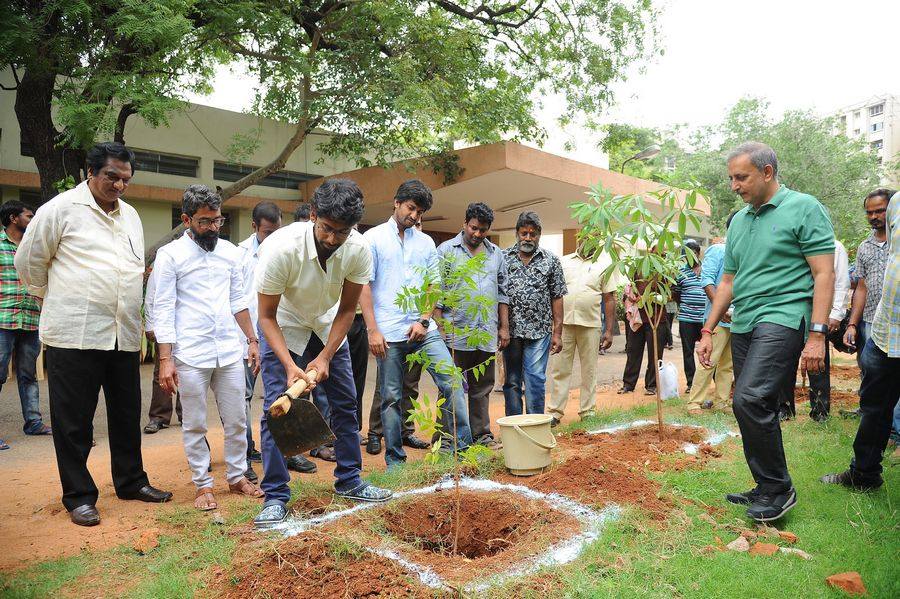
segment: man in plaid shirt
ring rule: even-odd
[[[36,362],[41,348],[38,333],[40,307],[36,298],[28,293],[20,281],[13,262],[15,253],[27,226],[34,214],[33,210],[19,201],[13,200],[0,206],[0,221],[5,229],[0,232],[0,387],[6,382],[10,359],[15,351],[16,376],[24,422],[23,431],[29,435],[51,435],[51,428],[43,423],[39,408],[39,390],[36,377]],[[9,445],[0,439],[0,449],[8,449]]]

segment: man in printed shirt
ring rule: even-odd
[[[562,351],[550,360],[551,391],[547,410],[552,416],[552,426],[558,425],[563,417],[568,398],[574,358],[578,353],[581,372],[581,386],[579,400],[579,417],[584,419],[595,415],[595,394],[598,347],[604,351],[612,345],[613,329],[616,323],[615,302],[618,277],[603,273],[612,264],[607,254],[601,254],[596,261],[582,255],[583,249],[579,248],[578,252],[562,257],[561,264],[568,293],[563,299]],[[601,329],[605,310],[605,330]]]
[[[563,297],[568,293],[559,257],[539,246],[542,227],[539,216],[535,212],[525,211],[518,216],[516,228],[517,243],[504,251],[508,274],[507,292],[509,300],[510,342],[503,354],[506,373],[503,389],[506,415],[517,415],[523,412],[522,398],[524,385],[528,413],[544,413],[546,373],[549,354],[558,354],[562,349]]]
[[[837,474],[826,475],[820,480],[828,484],[838,484],[860,490],[874,490],[883,484],[881,461],[890,435],[892,414],[900,396],[900,313],[900,193],[894,193],[886,212],[886,239],[889,250],[881,293],[881,298],[871,324],[870,335],[862,352],[860,361],[863,367],[860,394],[860,424],[853,444],[854,454],[849,469]]]
[[[40,308],[37,299],[29,293],[20,281],[14,265],[14,255],[34,213],[32,209],[18,201],[12,200],[0,206],[0,220],[5,228],[0,233],[0,387],[6,382],[10,359],[14,350],[16,355],[15,363],[16,375],[24,424],[23,431],[28,435],[51,435],[51,428],[43,423],[39,408],[39,390],[37,381],[36,364],[40,349],[38,330]],[[0,438],[0,450],[10,447]]]
[[[181,220],[188,229],[182,236],[160,249],[155,262],[156,291],[153,297],[152,323],[160,352],[160,386],[167,392],[180,391],[183,410],[183,436],[185,451],[196,489],[195,508],[206,511],[218,508],[213,491],[213,477],[209,474],[210,450],[207,440],[207,395],[212,389],[223,428],[227,483],[230,491],[251,497],[262,497],[262,492],[246,478],[246,433],[247,421],[244,401],[246,382],[243,359],[243,346],[249,346],[248,361],[254,374],[258,371],[259,353],[258,339],[252,326],[242,282],[241,255],[236,246],[217,237],[225,219],[221,214],[221,198],[206,186],[194,184],[184,191]]]
[[[696,369],[694,358],[694,347],[701,335],[700,330],[703,326],[706,297],[702,287],[700,275],[701,270],[700,249],[699,243],[692,239],[687,239],[685,243],[685,252],[691,252],[693,256],[693,262],[684,264],[675,289],[678,295],[679,311],[678,309],[679,332],[681,340],[684,368],[687,385],[685,392],[690,395]]]
[[[93,419],[101,386],[106,402],[113,482],[118,498],[155,502],[169,501],[171,494],[151,487],[142,466],[140,416],[141,404],[139,358],[142,331],[141,310],[144,267],[143,229],[137,211],[120,198],[133,176],[134,154],[120,143],[100,143],[87,152],[88,180],[48,201],[37,213],[27,229],[14,259],[21,280],[33,295],[44,298],[39,328],[41,341],[47,346],[48,380],[54,444],[63,492],[63,503],[75,524],[92,527],[101,521],[95,505],[99,494],[86,466],[93,439]]]
[[[758,522],[777,520],[796,504],[796,493],[786,465],[779,419],[779,403],[784,385],[795,377],[798,359],[806,372],[818,372],[824,369],[825,338],[834,285],[834,231],[825,209],[814,197],[794,191],[778,183],[776,154],[768,145],[748,141],[729,154],[727,164],[731,187],[748,205],[736,214],[729,228],[723,276],[696,350],[702,365],[709,367],[712,347],[712,330],[725,314],[733,299],[732,350],[736,380],[733,410],[741,431],[746,461],[757,486],[748,492],[727,494],[726,501],[748,506],[747,515]]]

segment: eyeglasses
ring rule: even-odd
[[[327,235],[332,235],[337,238],[347,238],[351,233],[354,227],[350,227],[342,229],[335,229],[320,221],[317,221],[316,224]]]
[[[209,227],[213,225],[220,227],[227,221],[226,217],[221,216],[214,218],[208,218],[204,217],[198,218],[191,217],[191,220],[195,220],[201,227]]]
[[[880,209],[870,210],[866,210],[865,212],[867,216],[871,216],[883,214],[886,212],[886,208],[882,208]]]

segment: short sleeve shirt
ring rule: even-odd
[[[567,292],[564,298],[563,311],[563,324],[597,328],[602,328],[602,294],[616,292],[618,279],[613,273],[604,274],[611,262],[607,254],[602,254],[596,261],[586,260],[575,253],[560,258]]]
[[[678,320],[684,322],[703,323],[705,319],[704,315],[707,298],[705,293],[701,284],[701,276],[695,272],[690,266],[683,265],[680,275],[677,281],[677,287],[681,296],[678,313]]]
[[[872,324],[870,336],[873,342],[891,358],[900,358],[900,193],[896,193],[890,201],[886,215],[889,255],[885,271],[881,297]]]
[[[294,353],[301,354],[305,351],[312,331],[325,343],[336,313],[345,281],[362,285],[368,282],[371,275],[372,261],[367,242],[355,229],[347,239],[325,262],[325,270],[320,264],[315,243],[312,222],[298,222],[281,228],[267,237],[264,243],[259,245],[255,282],[257,292],[267,295],[281,295],[276,318],[283,332],[287,346]]]
[[[748,333],[761,322],[775,323],[792,329],[799,329],[803,320],[809,326],[813,299],[813,276],[806,259],[811,256],[833,254],[835,250],[833,226],[823,206],[812,196],[791,190],[783,185],[771,199],[757,209],[747,206],[736,214],[729,229],[726,245],[724,272],[734,275],[732,333]]]
[[[862,320],[867,323],[871,323],[874,318],[875,312],[882,294],[882,288],[885,270],[887,264],[889,251],[887,241],[880,242],[875,239],[874,235],[870,235],[867,239],[862,242],[857,251],[855,271],[855,277],[865,279],[867,294]]]
[[[567,288],[559,258],[552,253],[539,247],[527,265],[518,257],[518,247],[515,245],[503,251],[509,277],[507,291],[509,299],[510,336],[525,339],[540,339],[552,333],[552,300],[566,296]]]

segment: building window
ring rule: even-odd
[[[265,177],[255,184],[258,185],[283,189],[298,189],[300,184],[307,181],[319,178],[319,175],[310,174],[292,171],[282,171]],[[220,181],[234,182],[255,171],[259,167],[215,161],[213,178]]]
[[[875,122],[877,123],[872,123],[870,126],[870,132],[877,132],[883,130],[883,122]]]
[[[855,136],[859,136],[861,132],[862,131],[858,128],[854,130],[853,135]]]
[[[877,151],[882,149],[883,147],[883,140],[878,140],[874,141],[870,144],[873,150]]]
[[[135,170],[138,171],[172,175],[190,177],[197,177],[199,162],[198,158],[180,156],[143,150],[134,150],[135,158]]]
[[[854,120],[858,120],[860,117],[860,111],[855,111],[853,114],[853,116]]]
[[[883,103],[869,107],[869,117],[877,116],[883,114],[884,108],[884,103]]]
[[[847,116],[843,114],[840,118],[840,126],[842,131],[846,131],[847,125]]]

